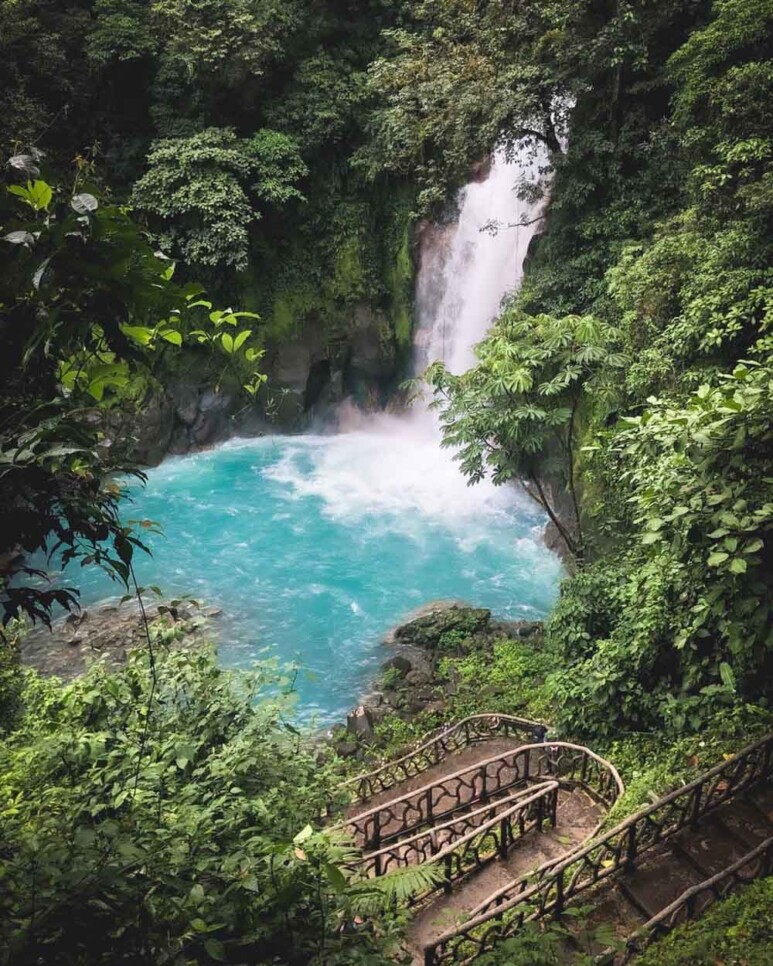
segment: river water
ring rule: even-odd
[[[149,536],[153,557],[137,559],[137,577],[143,585],[159,584],[168,595],[187,593],[223,608],[218,643],[222,663],[245,668],[266,655],[296,664],[300,711],[323,724],[337,719],[356,702],[386,656],[379,642],[386,631],[414,608],[438,598],[455,598],[491,608],[499,617],[535,619],[546,615],[556,596],[561,564],[540,542],[544,521],[537,507],[514,488],[496,488],[487,482],[468,488],[449,451],[441,449],[434,416],[420,403],[404,415],[343,414],[340,433],[232,441],[204,453],[169,459],[148,473],[148,486],[135,492],[126,518],[150,518],[162,524],[164,536]],[[488,222],[515,223],[527,211],[512,190],[522,170],[497,158],[487,179],[468,185],[460,195],[458,223],[425,234],[417,283],[416,367],[441,357],[453,371],[462,372],[473,360],[471,347],[484,335],[505,293],[517,285],[532,228],[507,229],[493,235],[479,230]],[[80,577],[83,603],[89,605],[116,591],[108,579],[95,568],[86,568]]]

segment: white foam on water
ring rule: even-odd
[[[346,404],[341,408],[338,435],[321,437],[308,436],[285,442],[279,462],[263,472],[296,497],[318,497],[327,516],[338,521],[352,522],[389,513],[402,529],[409,528],[413,513],[458,530],[460,524],[469,527],[463,539],[472,545],[485,535],[475,535],[474,518],[488,519],[518,510],[527,515],[534,512],[534,505],[514,487],[496,487],[488,480],[469,487],[452,452],[441,447],[441,434],[435,414],[428,410],[426,399],[418,402],[410,412],[401,415],[365,414]],[[485,336],[505,297],[520,283],[525,255],[536,224],[518,226],[522,220],[534,222],[535,210],[516,196],[518,182],[535,174],[535,162],[524,157],[509,164],[501,154],[494,156],[488,177],[465,187],[460,194],[458,222],[425,240],[417,282],[418,321],[415,351],[415,369],[420,372],[428,363],[441,358],[452,372],[459,373],[475,363],[473,346]],[[496,234],[481,230],[492,221],[502,226]]]
[[[325,437],[303,437],[286,441],[285,450],[278,462],[264,470],[264,475],[280,484],[296,497],[316,497],[321,501],[324,514],[338,521],[358,522],[364,518],[387,514],[391,516],[418,514],[426,518],[451,523],[479,515],[499,514],[513,504],[513,495],[486,482],[476,487],[469,487],[450,451],[441,449],[439,431],[433,422],[418,414],[409,417],[382,416],[371,419],[369,428]]]

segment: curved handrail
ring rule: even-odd
[[[609,808],[624,790],[622,781],[614,766],[585,747],[565,742],[552,742],[518,746],[510,752],[496,754],[473,765],[466,766],[451,774],[359,813],[336,825],[334,829],[349,829],[362,848],[376,851],[388,842],[425,824],[433,825],[462,809],[468,809],[476,802],[507,791],[525,782],[556,778],[565,786],[581,787]]]
[[[365,874],[377,876],[387,874],[393,869],[421,863],[437,862],[447,857],[497,824],[507,821],[511,824],[514,817],[534,803],[543,800],[543,808],[538,816],[539,824],[546,818],[555,819],[555,803],[551,801],[547,811],[544,810],[544,800],[554,798],[559,786],[558,781],[550,780],[537,785],[515,790],[505,798],[487,803],[463,815],[396,841],[374,852],[366,853],[355,863]],[[451,841],[440,844],[445,835],[452,837]],[[454,832],[463,832],[458,838],[453,838]]]
[[[568,899],[631,864],[641,853],[717,808],[743,789],[751,787],[769,774],[773,749],[773,735],[768,735],[707,772],[622,821],[611,830],[563,856],[545,863],[529,875],[513,882],[489,896],[486,901],[473,909],[470,917],[462,926],[447,931],[424,950],[426,966],[443,963],[465,963],[471,961],[462,950],[466,943],[475,947],[474,957],[492,948],[494,943],[516,932],[524,922],[549,914],[559,915]],[[473,930],[483,930],[481,937],[473,935]]]
[[[624,966],[636,955],[640,954],[660,936],[669,932],[677,926],[701,914],[714,902],[727,897],[736,888],[768,875],[773,871],[773,837],[769,837],[754,848],[713,876],[685,890],[678,898],[636,930],[628,940],[625,949],[614,957],[615,966]]]
[[[541,738],[548,733],[548,727],[541,723],[504,714],[485,713],[468,717],[451,726],[444,726],[424,736],[417,747],[400,758],[385,763],[372,771],[358,775],[342,783],[342,788],[355,788],[355,802],[364,802],[375,795],[388,790],[401,782],[414,777],[444,760],[450,753],[491,738],[500,730],[506,737],[519,732],[531,739]]]

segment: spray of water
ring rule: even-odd
[[[416,295],[418,320],[414,351],[414,372],[419,375],[428,364],[440,358],[453,373],[461,373],[475,363],[474,347],[484,336],[499,310],[503,297],[519,285],[528,244],[536,228],[536,210],[518,197],[516,186],[535,175],[535,162],[524,157],[508,163],[502,154],[496,154],[486,175],[463,188],[458,199],[459,220],[445,227],[431,226],[422,237]],[[321,496],[329,513],[357,515],[411,508],[451,524],[456,520],[497,514],[523,497],[511,490],[503,491],[486,482],[468,489],[450,450],[442,449],[439,426],[425,399],[419,399],[410,411],[399,415],[365,414],[349,406],[340,412],[339,435],[317,450],[311,470],[301,456],[304,446],[290,447],[277,472],[283,482],[300,494]],[[484,230],[493,223],[499,230]]]

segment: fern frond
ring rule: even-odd
[[[416,866],[408,866],[394,871],[384,876],[352,884],[349,893],[349,899],[353,910],[360,915],[372,915],[408,901],[412,897],[430,891],[442,880],[442,870],[434,864]]]

